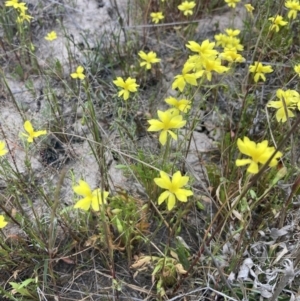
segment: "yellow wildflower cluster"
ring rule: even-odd
[[[18,23],[22,23],[25,21],[30,22],[30,21],[32,18],[32,16],[28,15],[26,12],[28,9],[25,2],[19,2],[19,0],[9,0],[5,2],[5,6],[14,8],[17,12],[18,14],[17,21]]]
[[[185,1],[176,7],[185,15],[183,16],[188,16],[193,14],[193,9],[195,8],[196,4],[196,2],[194,1]],[[151,12],[150,15],[151,19],[153,23],[157,24],[162,20],[165,18],[162,12]]]
[[[198,87],[199,79],[203,80],[212,81],[213,75],[222,74],[229,71],[233,63],[245,62],[245,58],[241,54],[244,48],[239,37],[240,30],[228,28],[222,33],[215,35],[215,41],[205,40],[200,43],[189,40],[186,46],[192,53],[185,62],[180,73],[174,76],[171,89],[184,93],[185,88],[192,86]],[[157,119],[148,120],[149,125],[148,132],[159,132],[158,140],[162,146],[168,145],[169,139],[178,140],[177,130],[181,129],[187,124],[186,115],[192,107],[192,101],[183,97],[176,98],[171,96],[165,99],[166,104],[173,106],[165,111],[157,110]],[[271,167],[276,166],[278,161],[282,156],[282,152],[276,152],[275,148],[269,145],[267,140],[257,143],[251,141],[247,136],[242,139],[238,139],[237,146],[241,153],[249,158],[236,160],[236,166],[249,165],[247,171],[254,174],[259,172],[260,165],[267,164]],[[166,172],[160,170],[160,177],[154,179],[155,184],[166,190],[159,197],[158,201],[159,205],[165,201],[169,210],[173,209],[176,203],[176,199],[182,202],[186,202],[188,196],[194,195],[191,190],[183,188],[190,179],[186,176],[182,176],[179,171],[175,172],[171,178]],[[294,90],[285,90],[279,89],[276,94],[279,100],[270,101],[267,106],[277,109],[275,118],[280,122],[285,122],[288,117],[293,117],[295,108],[300,109],[300,97],[298,92]],[[99,204],[104,203],[108,192],[101,192],[103,200],[99,198],[100,191],[97,189],[92,191],[85,182],[81,181],[79,185],[73,188],[75,192],[85,197],[76,204],[77,208],[87,210],[91,207],[95,210],[99,210]],[[129,77],[125,79],[118,77],[112,82],[120,89],[117,95],[127,101],[131,94],[137,91],[139,86],[134,78]],[[273,72],[273,68],[268,64],[255,61],[249,65],[249,73],[253,73],[254,82],[266,81],[266,74]],[[140,65],[148,70],[155,64],[161,61],[153,50],[146,53],[142,50],[138,54],[141,60]],[[186,16],[192,15],[196,5],[196,1],[184,1],[177,7]],[[292,1],[286,1],[285,6],[289,9],[288,18],[295,18],[300,8],[299,0]],[[285,26],[287,22],[281,16],[277,15],[268,19],[272,22],[269,29],[278,32],[281,26]],[[149,15],[154,23],[158,23],[165,18],[162,12],[153,12]],[[239,0],[225,0],[229,7],[235,8]],[[255,8],[250,4],[243,5],[251,15]],[[295,70],[300,76],[300,65],[295,65]]]
[[[174,81],[172,85],[172,89],[179,89],[182,93],[187,83],[189,85],[198,86],[197,79],[205,75],[208,80],[211,80],[211,71],[215,71],[219,73],[225,72],[228,68],[221,66],[221,62],[220,59],[217,59],[217,50],[213,49],[215,44],[216,43],[210,43],[209,40],[205,40],[201,45],[194,41],[189,41],[189,43],[185,46],[197,54],[190,56],[184,65],[181,74],[175,76]]]
[[[243,51],[244,47],[243,46],[240,42],[240,39],[236,37],[240,34],[240,30],[235,29],[225,29],[225,34],[219,33],[221,34],[215,35],[215,37],[216,45],[221,47],[222,49],[223,47],[223,51],[220,55],[221,59],[225,60],[229,62],[238,62],[240,63],[245,61],[241,54],[238,53],[238,51]]]
[[[241,62],[245,60],[237,53],[243,50],[243,46],[240,44],[240,40],[236,37],[240,32],[237,30],[227,29],[223,39],[220,35],[221,43],[217,44],[224,48],[224,53],[219,53],[215,47],[216,43],[212,42],[207,39],[200,44],[194,41],[189,41],[185,46],[193,52],[186,61],[180,74],[176,75],[172,84],[172,89],[183,92],[187,85],[198,86],[198,79],[201,78],[211,81],[213,73],[220,74],[227,72],[229,68],[222,65],[222,61]],[[184,118],[183,114],[187,114],[191,107],[192,101],[183,97],[178,99],[172,96],[165,98],[165,102],[173,107],[164,111],[157,110],[158,119],[152,119],[148,120],[149,125],[148,132],[159,132],[159,141],[161,145],[165,146],[170,138],[177,140],[178,138],[177,130],[183,128],[187,122]],[[190,189],[181,188],[186,185],[189,179],[187,176],[182,176],[179,171],[175,172],[171,179],[166,172],[160,170],[160,178],[155,178],[154,181],[157,185],[166,190],[159,196],[158,203],[160,204],[166,201],[168,210],[172,210],[176,203],[176,199],[182,202],[186,202],[188,196],[194,195]],[[113,83],[123,89],[119,92],[119,96],[123,96],[124,100],[128,99],[130,92],[135,92],[137,87],[134,79],[129,78],[125,81],[119,77]],[[139,55],[144,61],[140,64],[148,69],[151,69],[151,64],[159,62],[154,52],[145,53],[141,51]],[[181,4],[188,8],[188,4],[191,10],[195,3],[186,1]],[[186,15],[191,14],[189,11]]]
[[[285,6],[288,10],[287,18],[293,20],[297,18],[298,12],[300,12],[300,4],[299,0],[288,0],[286,1],[285,2]],[[279,15],[275,15],[274,17],[270,17],[268,20],[272,22],[269,29],[272,31],[279,32],[280,28],[281,27],[285,26],[289,23],[288,22],[284,20],[283,16]]]
[[[267,139],[257,144],[249,139],[248,137],[244,137],[243,140],[238,139],[237,145],[241,153],[249,157],[248,159],[236,159],[236,166],[250,165],[247,170],[250,173],[255,174],[259,172],[259,164],[266,164],[269,160],[268,166],[272,167],[277,165],[278,161],[283,155],[280,151],[276,151],[274,147],[269,147]],[[277,99],[268,102],[267,107],[276,109],[276,112],[275,116],[277,121],[283,123],[295,116],[294,112],[296,109],[300,110],[300,95],[296,90],[288,89],[287,90],[281,89],[277,89],[276,94]],[[260,80],[266,81],[265,74],[273,72],[272,67],[257,61],[249,66],[249,72],[254,74],[254,81],[257,82]],[[289,0],[285,2],[285,7],[289,10],[287,17],[289,19],[295,19],[300,9],[300,5],[299,0]],[[288,22],[284,20],[282,16],[278,15],[268,18],[272,23],[269,28],[270,31],[278,32],[282,26],[286,26]],[[300,64],[294,65],[294,70],[300,77]],[[222,43],[222,35],[219,39],[219,43]],[[250,6],[245,8],[250,12]],[[273,159],[269,159],[273,156]]]

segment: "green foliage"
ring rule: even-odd
[[[117,233],[116,238],[121,242],[120,247],[126,247],[127,252],[131,253],[131,251],[135,245],[139,242],[143,240],[143,234],[147,232],[149,226],[147,214],[148,210],[148,205],[143,203],[141,200],[133,198],[125,192],[120,192],[115,196],[113,196],[110,200],[108,209],[110,221]]]
[[[15,294],[20,295],[23,297],[28,297],[32,300],[39,300],[38,296],[35,290],[36,290],[36,288],[34,284],[36,282],[35,279],[29,278],[20,283],[13,282],[9,282],[12,288],[12,294],[15,295]]]

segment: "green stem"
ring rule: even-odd
[[[164,152],[163,157],[162,165],[162,169],[164,170],[166,166],[165,165],[166,161],[167,163],[167,157],[169,153],[170,148],[170,144],[171,138],[168,134],[167,139]]]

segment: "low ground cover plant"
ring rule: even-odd
[[[67,27],[67,16],[78,11],[75,1],[62,4],[41,0],[36,3],[9,0],[0,5],[0,19],[2,30],[0,41],[1,79],[0,147],[0,293],[3,300],[293,300],[299,299],[299,272],[300,252],[298,239],[299,209],[299,149],[300,97],[298,83],[300,71],[298,30],[300,5],[298,0],[276,1],[244,1],[240,0],[200,1],[163,0],[135,1],[124,7],[117,0],[111,1],[108,13],[115,18],[116,30],[110,28],[95,39],[86,32],[80,32],[80,42]],[[203,33],[199,25],[206,17],[227,16],[230,25],[223,28],[219,23]],[[22,98],[29,94],[29,105],[19,98],[13,84],[22,88]],[[64,60],[56,53],[58,40],[63,46]],[[49,57],[42,57],[46,48],[50,50]]]

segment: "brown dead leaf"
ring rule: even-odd
[[[72,265],[76,263],[71,259],[68,257],[64,257],[59,259],[63,260],[62,261],[68,264],[72,264]]]
[[[135,263],[131,265],[131,268],[136,269],[143,267],[144,265],[149,263],[150,261],[151,263],[152,257],[150,256],[143,256],[139,258]]]
[[[172,250],[170,251],[170,255],[178,261],[179,261],[179,257],[178,257],[177,253]]]
[[[188,272],[183,268],[182,264],[179,263],[175,265],[177,273],[181,274],[185,274]]]
[[[17,279],[18,275],[20,271],[21,270],[17,270],[13,272],[13,278],[16,279]]]

